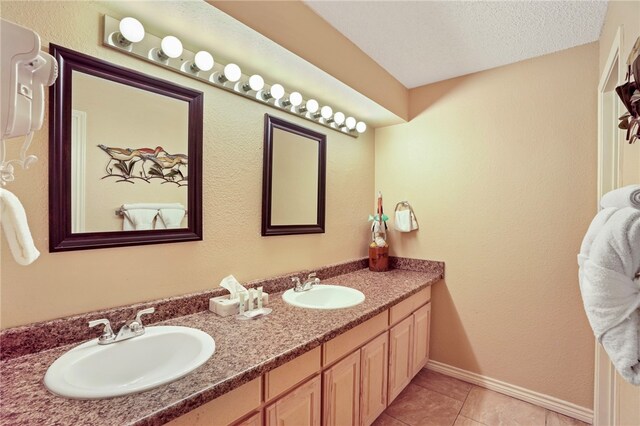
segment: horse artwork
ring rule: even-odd
[[[188,186],[187,168],[188,162],[188,156],[183,154],[169,154],[160,145],[154,149],[148,148],[139,148],[135,149],[127,148],[109,147],[102,144],[97,146],[110,157],[105,167],[106,175],[101,178],[117,177],[116,182],[122,182],[135,183],[136,179],[149,183],[155,179],[160,179],[162,184],[171,183],[181,186]]]

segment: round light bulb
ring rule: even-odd
[[[283,86],[279,84],[275,84],[271,86],[270,93],[272,97],[276,100],[277,100],[281,99],[284,95],[285,94],[285,90]]]
[[[365,123],[361,121],[356,124],[356,131],[359,133],[363,133],[365,132],[367,128],[366,123]]]
[[[264,85],[264,81],[262,77],[260,75],[254,74],[249,79],[249,86],[252,90],[257,92],[258,91],[263,89]]]
[[[319,105],[317,101],[313,99],[309,99],[306,103],[306,109],[311,113],[315,113],[318,111],[319,107]]]
[[[196,53],[194,61],[197,68],[202,71],[208,71],[212,69],[214,65],[214,59],[212,55],[208,52],[204,51],[200,51]]]
[[[353,130],[356,126],[356,119],[353,117],[347,117],[345,121],[345,123],[346,125],[349,130]]]
[[[323,106],[320,111],[322,118],[327,119],[331,118],[332,114],[333,116],[333,111],[331,107],[329,106]]]
[[[235,64],[231,63],[227,64],[224,68],[224,75],[226,79],[232,82],[234,82],[238,81],[241,77],[241,70],[239,66]]]
[[[162,39],[161,44],[161,50],[163,54],[170,58],[179,58],[183,51],[183,47],[181,41],[177,38],[173,36],[167,36]]]
[[[302,104],[303,99],[301,94],[298,92],[292,92],[290,95],[289,100],[292,106],[296,107]]]
[[[336,112],[334,116],[334,120],[337,125],[341,125],[344,123],[345,119],[345,115],[341,112]]]
[[[136,43],[141,41],[145,35],[145,31],[143,26],[137,19],[130,17],[126,17],[120,21],[119,26],[119,31],[122,36],[128,41],[132,43]]]

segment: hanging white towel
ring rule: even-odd
[[[617,370],[623,378],[633,384],[640,385],[640,284],[637,275],[640,270],[640,210],[629,207],[616,211],[604,225],[592,244],[589,256],[584,262],[580,277],[580,285],[586,313],[596,338],[601,342]]]
[[[419,228],[416,217],[412,207],[407,201],[403,201],[398,203],[395,208],[395,214],[394,227],[397,231],[402,232],[409,232],[420,229]]]
[[[395,224],[395,229],[401,232],[410,232],[412,224],[411,217],[411,212],[408,210],[404,210],[400,211],[395,211],[395,219],[394,226]]]
[[[640,184],[626,186],[609,192],[603,196],[600,203],[603,208],[614,207],[619,208],[632,207],[640,210]]]
[[[26,214],[20,201],[14,194],[7,190],[0,188],[0,220],[6,238],[11,251],[16,262],[24,266],[31,264],[39,257],[40,253],[35,246],[33,240],[28,224]]]
[[[181,227],[181,223],[184,217],[186,212],[184,208],[180,209],[172,208],[164,208],[159,210],[159,217],[156,221],[156,229],[175,229]]]
[[[123,210],[124,219],[123,224],[123,230],[148,230],[153,229],[153,222],[155,218],[158,214],[158,210],[146,209],[133,209],[129,210]]]

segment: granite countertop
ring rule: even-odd
[[[209,333],[215,340],[216,350],[213,356],[202,366],[182,379],[139,394],[100,400],[71,400],[53,395],[44,386],[42,380],[47,369],[53,361],[77,344],[68,345],[3,361],[0,365],[0,425],[138,425],[163,424],[283,364],[365,321],[423,288],[442,279],[442,271],[421,272],[399,269],[378,273],[363,269],[328,279],[322,283],[345,285],[358,289],[365,294],[366,300],[356,307],[332,311],[323,311],[299,308],[283,303],[281,293],[271,294],[269,306],[274,309],[272,315],[251,321],[240,321],[231,316],[223,318],[206,311],[167,320],[153,325],[175,325],[193,327]]]

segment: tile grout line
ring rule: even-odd
[[[457,399],[438,391],[419,385],[421,384],[413,383],[415,385],[421,388],[438,394],[454,401],[461,402]],[[459,408],[453,423],[451,426],[455,425],[455,421],[460,414],[461,411],[464,404],[464,402],[463,401],[462,404]]]
[[[468,395],[465,397],[465,401],[461,401],[449,395],[447,395],[439,391],[431,389],[421,385],[418,383],[413,383],[413,379],[411,383],[421,388],[438,394],[454,401],[462,402],[457,412],[453,422],[451,426],[453,426],[455,423],[464,405],[464,402],[466,402],[466,398]]]
[[[442,396],[446,397],[455,401],[462,402],[463,402],[464,405],[464,402],[452,397],[453,396],[447,395],[439,391],[428,388],[417,383],[411,383],[423,389],[440,394]]]
[[[410,383],[413,384],[417,386],[432,392],[434,392],[453,400],[458,401],[463,403],[463,406],[466,400],[466,396],[464,401],[461,401],[449,395],[448,395],[436,390],[428,388],[417,383],[413,383],[413,381]],[[469,382],[464,382],[464,381],[462,382],[467,383]]]
[[[403,424],[404,425],[411,426],[410,424],[406,423],[399,419],[395,417],[390,414],[386,413],[386,408],[381,415],[386,415]]]
[[[468,382],[464,382],[467,383],[468,383],[472,386],[471,387],[467,393],[467,394],[463,403],[463,407],[462,405],[461,410],[462,412],[462,409],[466,403],[469,396],[474,387],[479,387],[475,385]],[[486,424],[478,420],[462,415],[462,417],[473,421],[479,424],[487,426],[486,425]],[[459,416],[461,416],[460,413]]]

